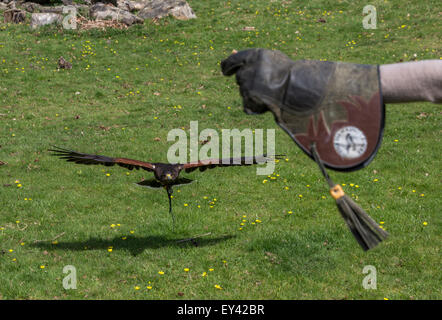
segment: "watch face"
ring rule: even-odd
[[[340,129],[335,133],[333,141],[335,151],[339,154],[342,158],[351,159],[357,158],[363,155],[367,148],[367,142],[366,137],[362,131],[356,127],[352,126],[347,126]]]

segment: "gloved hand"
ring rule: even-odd
[[[244,104],[244,111],[248,114],[260,114],[266,112],[270,106],[275,106],[298,115],[306,116],[314,113],[324,92],[327,83],[334,69],[333,63],[318,61],[309,61],[305,60],[293,61],[281,52],[263,49],[251,49],[234,53],[220,63],[224,75],[229,76],[236,73],[236,78]]]
[[[311,60],[291,60],[281,52],[263,49],[250,49],[233,54],[220,63],[223,74],[229,76],[235,74],[242,98],[245,112],[249,114],[260,114],[271,110],[278,125],[285,130],[305,153],[312,157],[311,146],[315,142],[317,151],[325,166],[337,170],[355,170],[367,165],[375,155],[381,140],[384,121],[384,111],[380,88],[378,66],[348,63]]]

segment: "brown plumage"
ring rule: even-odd
[[[130,170],[137,169],[142,169],[154,173],[154,179],[144,180],[137,183],[138,185],[153,188],[165,188],[167,192],[169,200],[169,210],[174,222],[174,217],[172,211],[171,196],[173,192],[172,187],[177,185],[188,184],[194,180],[179,177],[182,170],[188,173],[197,170],[204,171],[209,168],[228,166],[245,166],[265,163],[271,160],[280,159],[282,155],[271,156],[269,157],[265,155],[259,156],[235,158],[215,159],[204,160],[182,164],[154,163],[125,158],[114,158],[101,155],[97,155],[82,153],[53,146],[55,149],[49,149],[54,155],[71,162],[79,164],[112,166],[117,165],[124,167]]]

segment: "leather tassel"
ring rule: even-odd
[[[388,233],[385,230],[381,229],[375,221],[357,204],[348,196],[344,192],[341,186],[337,184],[330,189],[330,193],[335,200],[338,208],[343,218],[361,247],[366,251],[376,246],[381,242],[388,237]]]
[[[334,184],[325,169],[325,167],[317,154],[315,144],[312,144],[311,151],[314,159],[320,168],[330,187],[330,194],[336,201],[337,206],[343,218],[357,241],[364,251],[366,251],[376,246],[388,237],[388,233],[384,230],[357,204],[348,196],[344,192],[342,188],[339,184]]]

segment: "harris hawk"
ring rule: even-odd
[[[167,192],[169,203],[169,212],[175,225],[175,218],[172,211],[172,202],[173,186],[188,184],[194,181],[190,179],[180,177],[181,170],[189,173],[198,170],[202,172],[210,168],[229,166],[247,166],[257,164],[262,164],[277,159],[281,159],[284,155],[266,156],[267,155],[232,158],[223,158],[203,160],[181,164],[157,163],[153,163],[126,158],[117,158],[100,155],[82,153],[54,146],[53,149],[47,150],[54,153],[52,154],[69,162],[73,162],[78,164],[111,166],[118,165],[126,168],[130,170],[137,169],[141,169],[154,173],[154,178],[138,182],[137,184],[144,187],[155,188],[164,188]]]

